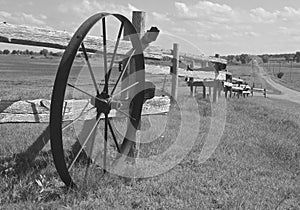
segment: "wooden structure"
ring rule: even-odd
[[[206,98],[207,96],[211,97],[212,95],[212,101],[217,103],[218,97],[222,96],[221,95],[221,91],[223,90],[223,81],[225,80],[226,70],[226,66],[227,62],[222,59],[221,60],[217,54],[216,56],[210,59],[210,61],[213,65],[211,67],[207,67],[195,68],[193,63],[188,67],[188,71],[192,72],[191,73],[187,73],[188,76],[186,78],[187,83],[190,88],[190,92],[191,96],[193,96],[196,89],[196,87],[201,86],[203,90],[203,98]],[[210,78],[209,78],[207,73],[205,72],[213,72],[214,77]],[[200,75],[201,73],[207,76],[205,76],[201,78],[197,78],[197,74]],[[208,96],[206,90],[208,87]],[[196,76],[192,76],[193,73]],[[212,92],[213,89],[213,94]]]
[[[145,82],[145,70],[144,55],[143,51],[157,38],[159,31],[156,27],[151,28],[141,39],[132,23],[123,16],[118,14],[98,13],[87,19],[78,29],[73,35],[65,32],[52,31],[47,29],[32,28],[25,26],[16,26],[5,23],[0,23],[0,42],[53,48],[58,49],[66,49],[59,65],[52,93],[50,111],[50,128],[46,130],[50,132],[51,148],[55,166],[61,178],[66,185],[70,187],[75,187],[78,182],[78,178],[74,179],[70,172],[82,153],[92,160],[97,160],[99,153],[95,156],[94,147],[98,129],[96,129],[101,119],[104,119],[103,162],[101,166],[106,171],[108,166],[107,158],[108,140],[108,133],[111,135],[118,153],[129,156],[132,151],[135,144],[136,133],[140,126],[140,122],[143,103],[148,99],[154,97],[154,88],[152,83]],[[65,103],[68,89],[71,89],[90,98],[89,102],[92,106],[94,116],[90,119],[85,120],[82,129],[78,135],[80,146],[75,152],[74,157],[68,162],[66,158],[66,151],[69,149],[65,143],[66,140],[63,133],[67,127],[73,126],[81,120],[90,111],[86,110],[87,106],[84,106],[80,112],[79,116],[69,122],[65,122]],[[87,73],[90,77],[90,83],[94,89],[94,93],[90,93],[74,83],[72,79],[73,63],[78,52],[82,52],[87,68]],[[128,118],[126,131],[123,140],[118,142],[114,129],[111,123],[112,119],[109,115],[113,109],[123,114],[123,116]],[[103,59],[104,82],[97,81],[96,74],[89,58],[88,53],[94,53],[99,51]],[[109,16],[115,18],[120,23],[116,41],[111,41],[107,38],[106,29],[106,20]],[[122,56],[125,64],[117,77],[112,76],[113,65],[117,56]],[[101,38],[93,37],[88,35],[89,31],[99,22],[101,23],[102,34]],[[161,59],[161,54],[150,50],[144,54],[150,59]],[[117,97],[128,90],[130,99],[127,103]],[[116,89],[120,81],[128,81],[125,88],[123,85],[121,91],[117,92]],[[122,31],[126,31],[129,41],[121,41]],[[43,137],[42,145],[39,142],[39,149],[43,147],[47,142]],[[79,179],[86,179],[86,175],[79,177]],[[91,161],[88,161],[87,167],[88,169]],[[107,59],[109,54],[110,60]]]

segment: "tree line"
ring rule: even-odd
[[[256,55],[261,58],[264,63],[268,63],[269,61],[269,59],[275,58],[285,59],[286,62],[291,62],[291,61],[295,62],[300,63],[300,52],[295,52],[297,53],[291,53],[273,54],[268,54]],[[246,54],[241,54],[239,55],[231,55],[223,56],[222,58],[226,59],[229,64],[245,64],[249,63],[252,59],[254,55]]]
[[[14,50],[10,51],[9,49],[3,49],[5,50],[0,50],[0,54],[7,55],[11,54],[12,55],[42,55],[46,57],[50,55],[51,56],[60,56],[63,54],[59,52],[55,52],[49,51],[47,49],[43,49],[39,51],[35,51],[29,50],[28,49],[21,51],[23,50]]]

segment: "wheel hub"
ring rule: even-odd
[[[101,94],[97,94],[96,97],[94,106],[96,107],[97,111],[97,113],[100,113],[109,114],[109,113],[111,109],[111,104],[109,99],[110,99],[109,95],[107,93],[103,92]]]

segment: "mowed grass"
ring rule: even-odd
[[[26,173],[16,174],[7,170],[3,172],[0,181],[0,204],[2,209],[64,209],[203,209],[300,209],[300,152],[299,127],[300,105],[288,102],[276,101],[259,97],[251,97],[243,99],[231,99],[227,101],[225,130],[217,148],[211,157],[203,163],[198,161],[198,157],[208,134],[212,114],[210,101],[202,99],[201,95],[196,95],[197,109],[190,107],[187,103],[190,99],[189,90],[184,81],[180,81],[178,101],[181,106],[182,112],[177,109],[169,115],[170,121],[168,129],[163,135],[163,139],[159,139],[148,146],[143,145],[144,151],[151,155],[160,153],[171,144],[178,128],[172,124],[181,118],[180,113],[188,113],[191,118],[191,123],[196,115],[200,117],[198,133],[196,141],[188,155],[177,165],[167,172],[151,178],[130,180],[110,174],[103,174],[98,172],[87,187],[79,190],[68,190],[64,188],[55,170],[53,163],[49,145],[41,152],[33,164],[28,167]],[[37,138],[46,127],[46,124],[0,124],[1,136],[1,157],[4,158],[23,151]],[[156,75],[146,77],[157,84],[157,95],[170,91],[170,78]],[[191,129],[190,134],[186,136],[187,141],[195,131]],[[39,99],[44,95],[37,95]]]

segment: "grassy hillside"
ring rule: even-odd
[[[277,101],[260,97],[251,97],[243,99],[232,98],[227,101],[225,130],[216,150],[210,158],[203,163],[198,161],[198,157],[208,134],[212,112],[210,101],[201,99],[201,95],[196,95],[197,109],[191,109],[187,103],[190,99],[189,90],[184,81],[180,81],[178,102],[184,105],[181,113],[186,113],[194,120],[193,116],[199,116],[199,130],[196,141],[188,155],[177,165],[166,173],[151,178],[131,180],[109,174],[103,174],[95,169],[95,179],[91,178],[89,185],[85,188],[74,191],[65,189],[56,172],[53,163],[49,145],[44,148],[32,165],[22,165],[24,170],[17,171],[7,167],[7,159],[15,154],[26,150],[42,132],[46,128],[47,124],[0,124],[0,167],[1,171],[0,188],[0,203],[1,209],[64,209],[200,209],[300,209],[300,142],[299,138],[300,130],[300,105],[289,102]],[[22,98],[43,97],[50,92],[34,92],[39,87],[44,87],[37,82],[44,75],[36,76],[32,75],[24,78],[10,76],[5,73],[6,77],[1,77],[1,83],[18,80],[20,83],[10,86],[3,86],[7,97],[13,96],[19,96],[21,90]],[[151,154],[157,154],[172,143],[172,131],[176,129],[171,123],[163,141],[157,141],[157,144],[151,144],[145,148],[145,156]],[[149,79],[156,82],[159,95],[163,85],[164,77],[155,75],[147,75]],[[45,71],[45,79],[54,77],[55,66],[44,70],[38,69],[37,72]],[[169,114],[172,121],[180,119],[180,112],[176,111]],[[37,78],[34,84],[24,86],[24,81],[30,81],[31,76]],[[167,77],[166,91],[170,86],[170,81]],[[22,91],[31,86],[32,92]],[[192,133],[196,131],[192,128],[186,132]],[[51,78],[47,84],[51,85]],[[187,135],[187,142],[191,136]],[[12,70],[18,67],[8,68]]]

